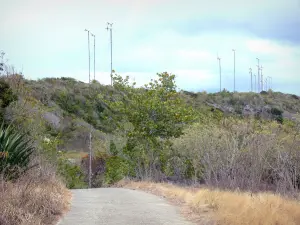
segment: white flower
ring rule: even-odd
[[[45,137],[44,140],[44,142],[49,143],[50,143],[51,140],[49,138]]]

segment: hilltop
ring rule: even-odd
[[[220,93],[216,93],[208,94],[204,92],[192,93],[194,92],[182,91],[188,100],[189,103],[200,109],[210,107],[218,109],[228,115],[239,115],[244,117],[251,116],[255,116],[256,118],[269,119],[275,119],[281,121],[283,118],[288,119],[295,121],[300,121],[300,97],[296,95],[292,94],[287,94],[279,92],[274,92],[270,90],[268,92],[264,91],[260,93],[244,92],[239,92],[233,93],[225,90]]]

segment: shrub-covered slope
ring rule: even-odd
[[[18,125],[24,127],[36,138],[38,145],[57,151],[65,152],[65,157],[81,164],[86,175],[88,166],[87,157],[89,150],[89,133],[92,128],[92,143],[93,155],[92,166],[94,187],[113,183],[127,176],[137,179],[170,180],[184,182],[204,182],[211,185],[226,188],[241,188],[255,191],[264,189],[278,191],[282,193],[299,188],[300,178],[297,174],[299,154],[299,119],[300,101],[298,96],[272,92],[252,93],[230,93],[225,91],[213,94],[202,93],[176,92],[175,76],[166,73],[158,74],[158,78],[143,88],[137,88],[118,75],[114,75],[114,87],[102,85],[95,81],[91,85],[69,78],[48,78],[36,81],[26,80],[19,76],[11,76],[8,81],[17,91],[19,101],[5,110],[5,116],[8,121],[15,120]],[[72,170],[65,170],[74,177],[77,172]],[[71,179],[71,183],[77,181]]]
[[[253,116],[257,118],[270,119],[275,119],[282,122],[283,118],[300,121],[300,97],[295,95],[276,92],[271,91],[258,93],[231,93],[225,90],[220,93],[215,93],[209,94],[202,92],[195,93],[184,91],[183,93],[186,99],[197,108],[209,107],[216,108],[227,114],[232,114],[246,116]]]

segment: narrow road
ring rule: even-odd
[[[72,190],[73,194],[71,209],[64,218],[62,218],[58,225],[132,225],[192,225],[192,223],[188,222],[180,216],[178,208],[170,205],[164,200],[162,198],[140,191],[118,188],[98,188],[96,189],[84,189]]]

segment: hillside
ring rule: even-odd
[[[22,88],[17,88],[19,96],[18,104],[12,106],[6,110],[6,120],[18,120],[19,117],[23,119],[17,110],[21,108],[26,117],[22,123],[28,122],[35,123],[40,123],[39,127],[46,137],[55,137],[59,136],[62,142],[58,147],[58,150],[75,151],[87,151],[87,141],[91,123],[93,126],[93,133],[95,141],[102,141],[107,136],[102,132],[109,132],[111,129],[109,124],[100,123],[102,110],[100,101],[92,102],[90,94],[88,91],[88,85],[74,80],[70,78],[54,79],[45,79],[37,81],[29,81],[19,77],[15,79],[21,79],[22,84]],[[106,88],[95,83],[101,92]]]
[[[183,92],[189,103],[200,109],[210,107],[218,109],[228,115],[254,116],[258,118],[269,119],[277,119],[281,120],[281,117],[287,119],[295,121],[300,121],[300,97],[295,95],[290,94],[286,94],[279,92],[272,92],[271,89],[268,93],[264,91],[260,93],[235,93],[224,91],[220,93],[215,93],[209,94],[201,92],[195,93],[184,91]]]
[[[144,176],[155,176],[147,173],[157,173],[154,178],[160,180],[165,179],[180,182],[189,182],[193,180],[199,182],[208,182],[203,166],[208,161],[200,163],[204,158],[194,157],[192,148],[187,147],[195,144],[200,146],[210,141],[219,142],[216,135],[221,135],[226,143],[226,138],[239,138],[236,132],[240,132],[247,139],[249,134],[256,135],[258,131],[257,122],[262,130],[280,133],[284,140],[290,139],[289,135],[295,132],[299,132],[298,121],[299,123],[300,101],[298,96],[280,93],[269,92],[255,93],[230,93],[226,91],[211,94],[182,91],[178,95],[191,108],[196,119],[191,127],[186,122],[173,123],[179,114],[184,116],[188,111],[177,113],[177,108],[172,109],[172,102],[169,110],[175,110],[174,119],[168,118],[174,114],[165,114],[166,118],[158,117],[164,122],[159,125],[164,130],[173,129],[178,127],[178,134],[171,134],[170,138],[161,133],[156,136],[150,143],[161,146],[159,151],[153,146],[153,154],[159,154],[160,158],[156,165],[147,172],[141,168],[146,166],[143,161],[135,168],[129,163],[140,159],[143,150],[142,144],[148,137],[143,134],[145,128],[138,132],[138,126],[144,123],[142,116],[135,126],[131,121],[136,122],[139,111],[134,112],[135,106],[128,104],[137,96],[144,98],[145,89],[133,89],[122,79],[116,87],[102,85],[95,81],[90,85],[71,78],[47,78],[35,81],[25,79],[18,75],[12,75],[5,80],[14,88],[19,100],[5,109],[5,119],[12,122],[25,129],[35,138],[37,145],[53,149],[58,152],[64,152],[67,158],[81,167],[85,175],[85,181],[87,181],[87,160],[90,127],[92,124],[92,146],[94,154],[93,165],[93,186],[101,186],[119,180],[126,174],[140,179]],[[250,122],[254,126],[246,131],[237,131],[235,127],[238,123],[242,126]],[[133,148],[142,148],[135,151],[136,156],[126,153],[131,141],[135,143]],[[117,110],[121,102],[125,103],[124,107],[134,107],[125,112]],[[149,104],[146,96],[146,100],[138,99],[136,104]],[[150,107],[164,107],[153,100]],[[275,148],[282,139],[277,139],[270,148]],[[200,144],[197,134],[207,138]],[[239,144],[241,148],[248,148],[247,142]],[[152,114],[149,126],[157,127],[158,123],[151,124]],[[132,131],[137,139],[133,139],[129,136]],[[167,74],[163,74],[161,79],[169,79]],[[230,184],[242,186],[247,189],[247,184]],[[213,149],[211,145],[207,150],[214,151],[220,147]],[[144,157],[150,157],[149,149]],[[126,100],[133,90],[133,96]],[[254,136],[252,141],[262,136]],[[298,135],[294,142],[299,143]],[[131,111],[137,116],[131,117]],[[113,166],[114,170],[110,170],[108,166]],[[232,147],[225,147],[230,152]],[[219,167],[220,172],[226,168]],[[265,140],[271,141],[271,136]],[[178,168],[173,167],[178,163]],[[228,186],[227,181],[223,185]],[[173,146],[169,145],[170,140]],[[144,112],[140,114],[146,116]],[[281,123],[284,127],[280,128]]]
[[[105,103],[97,98],[97,94],[101,93],[107,96],[116,96],[120,94],[109,85],[105,86],[97,82],[92,83],[90,90],[88,84],[76,80],[72,78],[46,78],[36,81],[24,80],[25,95],[29,95],[33,99],[30,104],[34,104],[35,112],[40,114],[46,124],[48,130],[48,134],[55,135],[61,133],[65,142],[60,149],[75,150],[82,150],[86,151],[86,141],[89,129],[91,123],[96,136],[102,140],[116,128],[112,124],[104,120],[103,112],[106,107]],[[215,109],[218,109],[227,115],[242,116],[253,116],[257,118],[268,119],[277,119],[281,117],[288,119],[300,121],[300,97],[294,95],[277,92],[247,93],[232,93],[225,91],[218,93],[209,94],[200,92],[196,93],[185,91],[181,91],[181,95],[185,101],[199,111],[204,112]]]

